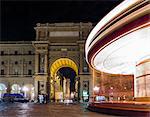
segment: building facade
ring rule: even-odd
[[[60,95],[65,92],[61,88],[59,79],[60,75],[58,74],[60,69],[70,67],[75,73],[74,80],[75,78],[74,88],[73,92],[69,89],[71,93],[77,93],[73,95],[75,95],[79,98],[85,97],[85,99],[92,94],[92,79],[90,74],[90,70],[86,62],[84,53],[84,49],[85,41],[88,35],[92,28],[92,23],[51,23],[53,24],[48,23],[42,24],[38,23],[36,27],[34,28],[36,32],[36,37],[35,41],[25,42],[24,41],[18,42],[0,42],[0,49],[1,53],[0,58],[0,66],[1,70],[0,81],[1,95],[5,92],[13,92],[13,88],[15,93],[20,92],[24,93],[27,96],[37,99],[39,94],[47,94],[50,99],[56,98],[60,99]],[[15,88],[12,86],[15,85]],[[56,95],[59,94],[59,96]],[[63,96],[64,98],[64,93]]]
[[[30,90],[33,90],[34,79],[33,78],[35,66],[35,56],[34,58],[35,52],[33,51],[35,51],[32,45],[32,42],[27,42],[21,41],[23,42],[0,42],[0,95],[1,98],[2,94],[7,92],[12,93],[21,93],[25,92],[20,89],[24,87],[26,86],[29,86]]]

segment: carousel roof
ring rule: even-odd
[[[91,32],[86,42],[85,48],[86,52],[86,57],[88,62],[94,69],[105,72],[113,74],[134,74],[135,68],[135,67],[139,62],[150,58],[150,21],[149,17],[150,6],[146,0],[136,0],[132,1],[126,0],[123,2],[115,8],[102,19],[95,27]]]

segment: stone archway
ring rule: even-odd
[[[54,77],[55,74],[60,68],[65,67],[69,67],[73,69],[76,73],[77,75],[78,73],[78,68],[75,62],[72,60],[68,58],[62,58],[58,59],[52,64],[50,69],[51,77]]]
[[[21,89],[21,87],[17,84],[13,84],[11,87],[11,93],[20,93]]]
[[[25,98],[29,99],[30,100],[34,100],[34,88],[33,84],[25,84],[22,88],[23,93]]]
[[[64,77],[62,83],[63,81],[63,88],[60,88],[61,89],[60,91],[58,90],[56,90],[56,88],[59,89],[60,85],[59,82],[60,84],[60,80],[58,75],[58,71],[62,68],[71,68],[75,73],[77,77],[78,75],[78,68],[75,62],[72,60],[68,58],[62,58],[58,59],[52,64],[50,69],[51,77],[51,98],[58,99],[64,99],[64,96],[67,95],[69,96],[67,96],[69,99],[70,95],[71,92],[67,90],[70,90],[70,80]],[[76,82],[75,85],[77,87],[78,83],[78,81],[74,81]],[[65,87],[69,87],[69,89],[65,88],[64,89],[64,85]],[[75,93],[76,91],[77,93],[78,88],[76,88]],[[67,92],[69,94],[64,94]],[[59,86],[58,85],[59,83]]]
[[[3,94],[7,92],[7,90],[6,92],[7,88],[5,84],[1,83],[0,84],[0,98],[2,98]]]

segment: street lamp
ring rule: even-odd
[[[22,89],[24,92],[24,96],[27,97],[27,91],[29,91],[29,89],[28,88],[24,86]]]
[[[100,87],[95,86],[94,89],[93,87],[94,92],[99,92]]]
[[[95,96],[95,92],[97,95],[97,92],[99,96],[100,87],[96,86],[93,88],[94,94]],[[94,97],[93,95],[93,99],[94,101]]]

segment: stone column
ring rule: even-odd
[[[83,71],[83,61],[84,57],[83,54],[84,56],[84,51],[81,43],[79,46],[80,48],[80,52],[79,50],[80,54],[79,52],[80,59],[79,57],[79,63],[80,67],[79,65],[80,69],[79,67],[80,70],[80,73],[84,72]]]
[[[48,93],[47,92],[47,81],[48,80],[44,81],[44,94]]]
[[[66,93],[69,98],[70,96],[70,79],[67,79],[66,86]]]
[[[36,79],[34,82],[35,89],[34,87],[34,94],[35,92],[34,96],[35,94],[35,100],[38,100],[38,81]]]
[[[84,52],[80,51],[80,73],[84,72],[83,71],[83,58],[84,60],[83,56],[83,53]]]
[[[52,98],[50,97],[51,91],[51,86],[52,84],[50,82],[50,77],[49,75],[46,83],[47,93],[48,98],[47,96],[48,99],[47,100],[48,102],[52,100],[49,100]]]
[[[48,68],[48,57],[46,53],[45,55],[45,61],[44,66],[45,64],[44,68],[44,72],[47,73],[48,71],[47,72]]]
[[[64,78],[63,83],[63,88],[64,98],[66,95],[66,78]]]
[[[78,88],[79,82],[80,81],[76,80],[75,85],[75,92],[76,92],[75,96],[78,97],[78,92],[79,94]]]

